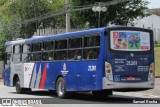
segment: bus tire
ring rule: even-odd
[[[19,94],[25,93],[24,92],[24,88],[21,88],[19,78],[16,78],[16,83],[15,81],[16,85],[15,83],[16,92]]]
[[[100,96],[105,97],[109,95],[113,95],[113,91],[111,90],[104,90],[100,91],[92,91],[92,94],[96,96]]]
[[[32,91],[31,88],[24,88],[22,89],[26,92],[27,91],[28,92]]]
[[[59,77],[56,84],[56,90],[58,97],[63,99],[67,98],[66,85],[65,80],[61,77]]]

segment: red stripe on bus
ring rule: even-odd
[[[42,76],[40,84],[40,89],[43,89],[44,87],[44,86],[46,79],[46,65],[45,65]]]

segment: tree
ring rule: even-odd
[[[21,22],[22,22],[29,19],[36,19],[37,17],[45,15],[47,13],[51,13],[46,15],[49,15],[57,12],[66,11],[64,10],[65,6],[65,0],[17,0],[11,4],[10,9],[11,13],[16,14],[16,15],[20,21]],[[21,25],[21,37],[25,38],[30,37],[31,37],[36,30],[40,28],[52,27],[54,28],[59,27],[64,27],[65,25],[65,14],[53,17],[51,17],[49,18],[31,22],[23,23]]]
[[[143,0],[133,0],[129,2],[120,3],[115,5],[108,6],[106,12],[101,12],[101,20],[100,24],[102,28],[102,26],[107,26],[109,23],[114,24],[123,25],[132,24],[132,20],[138,17],[139,16],[144,17],[143,11],[148,7],[146,7],[147,5],[149,3]],[[88,11],[81,11],[73,14],[76,14],[76,18],[75,18],[73,26],[76,26],[76,24],[80,25],[80,21],[81,23],[82,21],[81,26],[85,26],[84,24],[87,22],[89,22],[89,27],[98,27],[98,13],[99,12],[95,13],[91,10],[86,10]],[[97,2],[101,2],[114,1],[112,0],[75,0],[71,1],[74,2],[74,5],[79,6],[83,6],[93,4]]]

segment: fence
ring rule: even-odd
[[[66,33],[66,29],[54,29],[50,28],[47,28],[43,29],[37,29],[37,31],[33,33],[35,34],[32,36],[41,36],[52,35],[59,34]],[[85,29],[70,29],[70,32],[74,32],[83,30],[87,30]]]
[[[3,71],[3,61],[0,61],[0,79],[1,79]]]
[[[66,32],[66,29],[58,29],[46,28],[44,29],[37,29],[37,30],[34,34],[33,36],[43,36],[50,35],[61,34]],[[156,41],[160,42],[160,29],[153,29],[154,37],[154,41]],[[71,29],[70,32],[74,32],[83,30],[87,30],[85,29]]]
[[[154,37],[154,41],[158,41],[160,44],[160,29],[153,29]]]

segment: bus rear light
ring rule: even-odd
[[[154,71],[154,64],[153,62],[150,66],[150,73],[153,73]]]
[[[154,71],[155,70],[150,70],[150,73],[153,73]]]
[[[113,81],[112,68],[110,64],[106,62],[105,63],[105,73],[106,77],[108,80]]]
[[[154,64],[153,62],[150,66],[149,75],[148,76],[148,80],[152,80],[154,78],[154,74],[155,68],[154,69]]]
[[[151,64],[150,67],[150,69],[154,69],[154,64]]]
[[[107,73],[111,73],[111,70],[107,70]]]
[[[153,62],[150,66],[150,69],[154,69],[154,64]]]
[[[111,65],[109,63],[105,63],[105,69],[106,73],[111,73],[112,72]]]
[[[111,67],[111,65],[109,64],[107,64],[107,69],[110,69]]]

